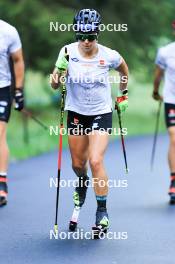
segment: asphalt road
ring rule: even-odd
[[[56,191],[55,187],[50,188],[50,177],[55,177],[57,173],[57,151],[53,152],[23,161],[11,164],[9,171],[9,202],[7,206],[0,209],[0,264],[28,264],[77,263],[94,264],[92,263],[111,264],[174,264],[175,226],[175,206],[169,206],[167,193],[169,185],[169,176],[166,158],[168,143],[168,137],[159,135],[157,152],[154,171],[150,173],[150,157],[152,142],[152,136],[146,137],[134,137],[126,140],[128,160],[130,171],[129,175],[125,175],[124,170],[124,163],[121,148],[120,141],[115,141],[110,144],[106,153],[105,160],[106,168],[110,179],[116,180],[116,187],[110,188],[108,199],[108,210],[110,218],[111,228],[113,239],[95,240],[83,238],[84,239],[68,239],[68,223],[72,212],[73,206],[72,197],[73,187],[61,188],[59,208],[59,234],[62,234],[62,239],[50,238],[50,232],[53,228],[55,211],[55,199]],[[81,212],[79,227],[79,231],[84,234],[90,231],[95,219],[96,202],[92,188],[89,188],[86,202]],[[63,153],[62,173],[61,178],[66,180],[75,178],[71,169],[71,164],[69,152],[66,149]],[[128,184],[128,187],[119,187],[122,183]]]

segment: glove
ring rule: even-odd
[[[23,90],[22,88],[18,89],[20,88],[16,88],[15,91],[15,97],[14,95],[15,103],[15,110],[20,111],[24,108],[24,97]]]
[[[123,95],[122,96],[118,96],[116,99],[115,104],[115,109],[120,111],[121,113],[125,112],[128,107],[128,90],[124,90],[123,93]]]
[[[68,61],[64,55],[63,57],[59,58],[58,59],[55,65],[58,69],[60,71],[66,71],[68,67]]]

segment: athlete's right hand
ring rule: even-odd
[[[59,58],[58,59],[56,63],[56,67],[57,67],[59,71],[66,71],[68,67],[68,60],[66,58],[66,53],[63,57]]]
[[[154,100],[159,101],[163,101],[163,97],[158,93],[160,92],[154,91],[153,92],[152,96]]]

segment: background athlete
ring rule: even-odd
[[[23,92],[24,70],[24,64],[21,46],[21,42],[17,31],[14,27],[2,20],[0,20],[0,206],[7,204],[7,195],[8,191],[7,182],[7,176],[8,160],[9,154],[7,142],[6,137],[7,124],[9,120],[11,108],[11,94],[10,89],[11,83],[10,56],[14,66],[15,88],[15,109],[20,111],[23,107]]]
[[[68,138],[69,145],[72,161],[72,167],[75,173],[79,178],[79,184],[76,188],[73,196],[75,207],[72,219],[72,224],[77,222],[78,212],[85,200],[87,188],[88,177],[87,172],[89,162],[93,177],[97,183],[94,187],[97,203],[96,219],[95,223],[97,227],[102,227],[105,231],[109,225],[109,220],[106,205],[107,196],[108,192],[107,181],[108,180],[103,161],[106,148],[107,148],[109,135],[107,130],[112,128],[112,107],[111,88],[108,80],[109,70],[112,69],[119,71],[121,79],[126,79],[120,82],[120,95],[117,99],[120,110],[124,112],[128,105],[127,89],[128,68],[124,60],[118,52],[102,45],[98,44],[98,38],[99,28],[101,21],[101,17],[99,13],[92,9],[83,9],[76,14],[73,22],[75,27],[77,41],[66,46],[69,57],[69,63],[65,57],[65,47],[62,48],[59,54],[53,74],[52,87],[56,89],[61,84],[55,81],[58,73],[60,77],[60,69],[67,70],[67,80],[66,84],[67,92],[65,110],[68,110],[67,127],[72,130]],[[101,180],[106,183],[103,187],[98,184]],[[77,136],[74,132],[77,128],[81,130]],[[107,131],[102,136],[100,129]],[[83,134],[81,129],[83,127]]]
[[[168,131],[170,140],[168,155],[168,160],[169,164],[171,181],[170,186],[169,192],[170,198],[170,203],[175,203],[175,42],[173,42],[159,49],[156,59],[156,66],[154,83],[153,98],[156,100],[163,100],[165,107],[165,118]],[[159,93],[159,89],[161,81],[164,75],[164,81],[163,98]],[[175,33],[175,20],[172,24],[174,35]]]

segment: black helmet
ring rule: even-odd
[[[99,30],[99,26],[101,22],[101,17],[99,13],[96,10],[92,9],[83,9],[79,11],[77,11],[79,12],[75,15],[73,23],[74,25],[74,31],[83,32],[98,32]]]

